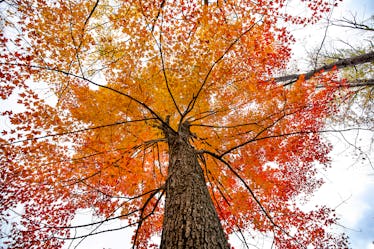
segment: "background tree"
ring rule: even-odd
[[[128,219],[128,226],[136,226],[132,244],[138,248],[151,248],[150,237],[161,234],[161,248],[228,248],[225,235],[252,229],[272,234],[277,248],[304,248],[308,246],[336,248],[347,247],[346,236],[330,233],[328,227],[337,221],[330,209],[322,206],[310,211],[302,210],[297,204],[301,199],[305,201],[323,183],[316,175],[316,162],[328,167],[330,145],[321,138],[326,118],[336,112],[335,100],[345,83],[337,78],[336,71],[328,72],[314,71],[312,75],[297,76],[292,84],[283,84],[276,74],[285,69],[290,53],[289,45],[294,41],[282,24],[289,22],[298,25],[315,22],[336,3],[320,2],[299,2],[306,8],[305,16],[295,16],[286,11],[290,3],[283,1],[232,2],[228,1],[207,2],[192,1],[2,1],[1,64],[1,98],[7,103],[17,102],[20,109],[2,109],[2,116],[11,123],[3,129],[1,143],[1,224],[9,223],[9,213],[20,209],[21,222],[10,224],[11,232],[2,236],[10,248],[59,248],[64,241],[97,234],[97,228],[82,236],[70,234],[72,228],[96,225],[115,219]],[[92,208],[102,220],[96,223],[72,226],[71,221],[78,209]],[[45,86],[50,97],[42,94]]]
[[[355,126],[371,129],[373,129],[374,122],[373,118],[374,114],[374,98],[373,93],[374,89],[373,60],[371,62],[346,68],[341,72],[342,76],[348,80],[351,90],[349,98],[345,98],[343,103],[341,105],[343,110],[339,116],[333,119],[345,125]],[[359,20],[357,16],[352,14],[351,16],[339,19],[332,22],[332,25],[342,28],[348,28],[352,31],[356,31],[360,32],[360,38],[356,44],[352,44],[348,41],[341,40],[341,43],[345,44],[345,48],[324,51],[320,60],[326,63],[332,62],[344,58],[359,56],[364,54],[373,53],[374,49],[374,44],[372,44],[374,27],[374,16],[362,21]]]
[[[344,17],[336,19],[330,17],[326,22],[325,35],[320,45],[311,53],[310,64],[311,69],[314,67],[326,69],[334,65],[342,66],[339,76],[346,79],[348,88],[342,89],[340,98],[336,100],[339,111],[330,118],[330,125],[335,128],[340,129],[344,126],[344,129],[356,129],[355,134],[350,140],[342,134],[342,137],[348,145],[354,148],[359,159],[367,160],[372,169],[374,169],[371,157],[370,146],[369,144],[365,150],[362,143],[357,143],[357,137],[360,131],[374,131],[373,110],[374,112],[373,97],[374,82],[373,75],[373,65],[374,50],[372,41],[373,39],[373,26],[374,16],[365,17],[359,17],[351,12]],[[335,27],[335,33],[340,32],[346,34],[342,37],[333,36]],[[373,135],[368,133],[369,136]]]

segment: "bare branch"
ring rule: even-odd
[[[329,15],[327,19],[327,24],[325,28],[324,35],[320,45],[316,53],[314,60],[314,68],[317,68],[319,55],[322,49],[326,39],[328,31],[328,29],[330,26],[330,20],[333,12],[332,9],[329,13]]]
[[[374,28],[371,26],[364,24],[365,21],[359,22],[356,20],[356,16],[352,15],[353,21],[352,19],[344,18],[332,21],[332,25],[345,28],[357,29],[367,31],[374,31]],[[371,18],[373,19],[374,17],[372,16]]]

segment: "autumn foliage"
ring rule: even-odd
[[[67,241],[74,239],[71,222],[77,210],[90,208],[104,221],[118,218],[128,220],[128,225],[135,228],[133,243],[138,248],[150,248],[149,239],[161,233],[169,150],[162,127],[168,126],[176,132],[187,120],[193,135],[189,141],[198,152],[207,185],[226,234],[245,231],[258,231],[273,237],[276,248],[343,248],[347,246],[345,237],[331,232],[330,226],[338,222],[331,209],[323,207],[305,211],[299,203],[307,200],[322,183],[317,174],[318,164],[328,168],[330,146],[321,136],[326,118],[336,111],[332,102],[337,96],[336,89],[341,86],[335,72],[327,73],[321,72],[308,80],[301,78],[292,85],[284,86],[273,80],[285,70],[291,52],[289,47],[295,41],[286,29],[287,25],[308,25],[314,23],[335,4],[322,1],[297,1],[305,16],[296,16],[287,0],[217,1],[204,5],[199,1],[78,1],[36,1],[0,1],[2,22],[0,60],[2,133],[0,163],[0,214],[3,242],[10,248],[59,248]],[[14,216],[18,217],[18,222],[12,222]]]

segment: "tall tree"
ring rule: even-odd
[[[373,94],[374,88],[374,80],[373,76],[374,68],[374,60],[371,58],[370,63],[360,64],[345,68],[340,72],[347,80],[351,89],[349,98],[344,98],[342,103],[340,103],[342,111],[334,120],[345,125],[353,125],[373,129],[374,125],[374,98]],[[351,16],[332,21],[332,25],[338,28],[350,31],[356,35],[359,34],[359,39],[354,43],[351,41],[342,40],[341,43],[345,45],[343,48],[331,50],[325,49],[320,59],[321,62],[330,63],[343,58],[353,57],[362,58],[370,54],[373,59],[374,55],[374,45],[372,41],[374,37],[374,15],[364,20],[359,20],[358,16],[351,13]]]
[[[277,248],[346,248],[346,236],[330,232],[329,226],[338,222],[331,209],[317,206],[314,210],[304,210],[297,203],[306,200],[322,183],[317,174],[317,164],[328,167],[330,146],[322,137],[325,119],[335,112],[334,99],[345,83],[337,78],[335,69],[330,72],[314,72],[310,75],[297,75],[294,82],[285,86],[277,76],[285,67],[290,55],[289,45],[294,41],[283,25],[288,23],[303,25],[316,22],[334,3],[319,1],[300,1],[298,7],[305,6],[305,16],[296,16],[288,12],[292,3],[283,0],[237,1],[118,1],[114,0],[78,1],[27,1],[1,1],[2,19],[0,66],[2,107],[1,115],[10,125],[3,128],[1,142],[0,196],[2,228],[3,243],[12,248],[60,248],[65,241],[96,235],[101,224],[116,219],[127,219],[128,225],[136,227],[132,242],[134,248],[151,248],[151,236],[161,236],[161,248],[228,248],[227,235],[253,229],[271,235]],[[92,208],[102,221],[74,226],[70,223],[78,209]],[[75,236],[70,229],[95,226],[91,233]],[[20,221],[12,223],[8,215],[19,213]]]

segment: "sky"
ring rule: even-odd
[[[358,131],[360,132],[351,132],[343,136],[351,141],[360,140],[358,144],[363,150],[371,152],[371,154],[361,155],[353,148],[345,142],[343,137],[337,134],[331,135],[328,138],[334,146],[331,156],[333,160],[332,166],[323,177],[325,184],[313,197],[312,202],[323,204],[335,209],[340,221],[341,227],[337,228],[349,235],[352,248],[356,249],[374,249],[374,187],[374,170],[369,163],[369,159],[374,163],[373,150],[369,148],[373,138],[371,132]]]
[[[353,249],[374,249],[374,168],[371,167],[370,162],[374,163],[374,149],[370,147],[373,142],[373,134],[369,132],[358,131],[344,134],[344,137],[338,134],[329,135],[328,138],[334,146],[331,156],[333,160],[331,168],[326,172],[320,172],[326,183],[312,198],[311,203],[325,204],[335,209],[338,215],[341,218],[340,225],[335,229],[346,232],[350,237],[351,245]],[[132,234],[131,230],[120,230],[112,232],[105,233],[82,240],[77,248],[80,249],[116,249],[129,248]],[[325,27],[323,25],[301,30],[294,30],[298,45],[294,46],[294,60],[298,62],[300,70],[306,69],[305,56],[308,49],[318,46],[321,43]],[[370,0],[345,0],[339,7],[334,10],[335,17],[344,16],[348,16],[352,13],[357,13],[358,18],[364,19],[374,14],[374,1]],[[338,46],[342,45],[337,38],[347,39],[355,43],[355,36],[343,29],[339,28],[329,28],[327,44]],[[92,222],[94,218],[90,215],[89,211],[83,210],[74,221],[75,224],[82,224]],[[351,142],[358,141],[358,145],[365,151],[368,151],[366,155],[359,154],[356,150],[345,141],[345,139]],[[105,224],[100,229],[111,228],[123,225],[124,223],[113,222],[109,224]],[[68,243],[65,248],[73,248],[77,244],[71,245]],[[264,249],[269,248],[264,240]],[[241,248],[239,244],[237,248]]]

